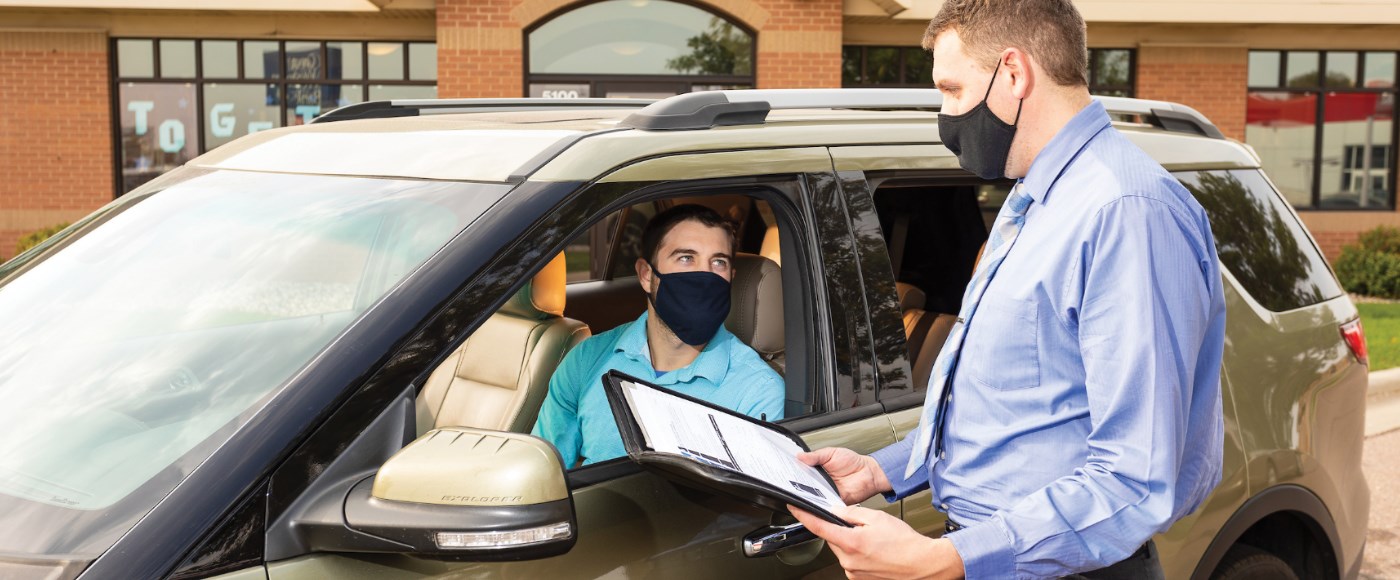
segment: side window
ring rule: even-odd
[[[961,306],[962,295],[974,268],[979,250],[987,236],[986,219],[993,217],[1005,195],[1006,188],[993,184],[954,185],[928,181],[891,179],[878,183],[873,195],[875,208],[890,256],[904,329],[913,390],[921,391],[926,388],[934,361],[952,327]],[[889,393],[894,397],[904,393]]]
[[[1286,311],[1314,304],[1341,295],[1341,290],[1308,234],[1284,202],[1258,170],[1218,170],[1195,172],[1183,172],[1174,174],[1194,195],[1207,212],[1221,261],[1254,299],[1271,311]]]
[[[700,195],[692,188],[673,197],[638,203],[606,215],[585,226],[539,274],[466,339],[429,376],[418,396],[418,433],[446,424],[530,432],[548,416],[559,422],[577,423],[578,441],[557,441],[548,433],[539,433],[560,449],[596,435],[603,420],[612,421],[608,407],[589,392],[560,391],[579,399],[551,405],[550,385],[566,355],[577,352],[569,372],[591,376],[613,368],[640,377],[656,376],[658,383],[757,416],[795,418],[814,406],[807,366],[792,373],[787,366],[786,345],[796,340],[805,353],[812,332],[809,324],[788,324],[783,321],[810,318],[787,315],[787,303],[804,307],[811,302],[804,283],[783,271],[781,254],[759,255],[766,247],[779,248],[779,230],[805,231],[793,223],[799,214],[794,208],[776,212],[770,200],[782,199],[777,192],[756,191]],[[700,369],[668,376],[650,365],[654,353],[642,342],[642,351],[628,353],[621,340],[638,328],[646,338],[646,326],[628,326],[647,311],[648,299],[634,271],[645,227],[659,212],[685,203],[710,207],[735,227],[736,250],[730,261],[731,311],[724,323],[728,339],[722,382],[733,376],[745,382],[728,389],[691,385],[695,378],[710,380]],[[577,467],[614,458],[584,443],[565,454],[566,459],[577,457]],[[629,193],[636,184],[596,185],[598,198]],[[565,374],[570,385],[597,383]],[[798,377],[789,389],[784,377]]]

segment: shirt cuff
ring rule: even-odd
[[[917,429],[911,435],[896,443],[874,452],[870,455],[878,463],[892,487],[892,491],[882,494],[888,503],[896,501],[929,488],[928,469],[919,469],[909,478],[904,477],[913,443],[912,438],[917,435]]]
[[[1001,520],[995,517],[944,536],[952,542],[963,562],[966,580],[976,580],[982,578],[1011,578],[1016,576],[1016,567],[1015,552],[1008,533],[1004,530]]]

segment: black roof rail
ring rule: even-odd
[[[712,127],[763,124],[769,111],[785,109],[920,109],[936,111],[941,108],[942,94],[934,89],[760,89],[756,90],[733,90],[687,93],[655,102],[625,118],[619,125],[644,130],[698,130]],[[1224,135],[1205,117],[1188,106],[1168,102],[1114,97],[1093,97],[1102,103],[1110,114],[1138,116],[1148,123],[1167,131],[1188,133],[1224,140]]]
[[[312,124],[361,119],[373,119],[456,113],[502,111],[545,110],[570,110],[640,108],[656,101],[648,99],[609,99],[605,98],[567,99],[520,98],[516,99],[415,99],[363,102],[340,107],[312,120]]]

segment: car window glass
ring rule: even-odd
[[[1207,212],[1221,262],[1255,300],[1272,311],[1285,311],[1317,303],[1341,295],[1341,289],[1304,228],[1259,171],[1254,170],[1182,172],[1175,175],[1194,195]]]
[[[0,448],[0,500],[72,512],[54,520],[64,531],[48,536],[31,520],[24,521],[27,536],[63,544],[119,537],[121,530],[86,528],[89,518],[104,527],[121,524],[120,518],[101,518],[106,510],[143,514],[213,450],[205,438],[249,416],[252,410],[409,273],[502,196],[508,186],[227,171],[201,174],[154,193],[138,192],[99,224],[76,233],[7,280],[0,297]],[[7,534],[0,533],[0,548],[10,548]]]
[[[616,237],[609,275],[610,279],[635,276],[635,262],[641,253],[641,242],[642,234],[646,224],[658,211],[654,202],[647,202],[631,206],[623,213]]]
[[[623,212],[619,211],[609,215],[577,237],[565,247],[567,278],[568,283],[584,282],[603,279],[615,232]]]

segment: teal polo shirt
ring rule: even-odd
[[[567,354],[551,378],[548,392],[531,433],[552,443],[559,451],[567,468],[581,462],[585,465],[623,456],[626,452],[602,386],[601,376],[610,370],[616,370],[693,397],[755,417],[765,416],[770,422],[782,418],[785,395],[783,379],[751,348],[722,326],[695,360],[686,367],[667,372],[658,377],[651,362],[646,332],[648,314],[644,312],[638,319],[583,341]]]

